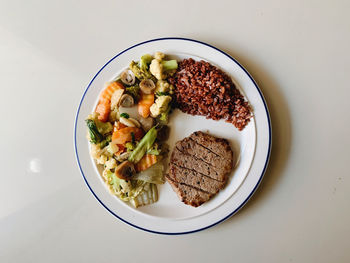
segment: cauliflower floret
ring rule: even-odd
[[[161,59],[165,58],[165,54],[161,52],[155,52],[154,58],[158,60],[163,60]]]
[[[159,92],[169,92],[170,90],[170,85],[167,81],[163,80],[158,80],[156,84],[156,90],[154,91]]]
[[[117,167],[117,163],[115,159],[114,158],[110,158],[109,160],[105,162],[106,168],[108,169],[112,169]]]
[[[152,117],[154,118],[161,114],[161,113],[166,111],[171,100],[171,96],[161,96],[157,98],[155,102],[150,108],[150,112]]]
[[[149,69],[152,75],[153,75],[159,80],[161,80],[165,78],[166,77],[164,73],[163,72],[163,66],[161,62],[161,60],[155,59],[153,59],[150,65]]]
[[[154,57],[155,57],[151,62],[149,69],[152,75],[156,77],[158,80],[162,80],[167,78],[168,75],[172,75],[176,70],[178,67],[177,61],[173,59],[174,60],[163,60],[165,56],[164,54],[160,52],[156,52]]]
[[[150,113],[151,117],[155,118],[156,117],[159,115],[160,115],[161,111],[160,113],[160,107],[159,109],[155,103],[150,107]]]
[[[98,119],[99,114],[96,112],[92,112],[94,113],[89,114],[87,118],[88,119],[94,120]]]
[[[101,148],[96,144],[91,144],[91,157],[92,155],[93,159],[96,159],[100,157],[101,153]]]
[[[101,149],[98,144],[91,144],[91,156],[96,160],[97,164],[104,164],[108,161],[111,156],[106,150],[106,148]]]
[[[108,169],[104,169],[102,173],[102,177],[108,182],[109,182],[109,179],[107,175],[109,171],[110,173],[110,170]]]
[[[106,155],[102,154],[99,158],[96,159],[97,164],[102,164],[102,165],[106,163],[108,161],[108,157]]]

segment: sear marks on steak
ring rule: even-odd
[[[192,139],[198,143],[199,144],[222,157],[226,159],[228,159],[232,158],[232,152],[231,148],[226,139],[218,138],[202,132],[198,131],[193,133],[190,137]]]
[[[171,172],[169,172],[169,177],[173,180],[177,182],[187,184],[185,185],[190,185],[203,190],[204,191],[212,194],[216,194],[219,190],[223,188],[225,184],[225,181],[219,181],[211,178],[205,175],[199,173],[194,170],[177,166],[176,164],[172,164],[170,170],[171,168]]]
[[[174,180],[167,178],[167,180],[174,190],[178,196],[180,200],[186,204],[196,207],[200,206],[202,204],[210,199],[212,195],[201,190],[195,188],[191,186],[184,184],[175,182]]]
[[[221,190],[227,184],[228,175],[232,169],[233,165],[233,153],[227,140],[218,138],[199,131],[194,133],[190,136],[182,140],[177,142],[170,158],[169,173],[166,177],[168,181],[181,200],[186,204],[196,207],[207,201]]]
[[[226,158],[223,158],[218,154],[200,144],[196,141],[190,137],[182,140],[176,143],[176,147],[182,152],[193,156],[203,161],[212,165],[217,172],[221,173],[225,173],[229,172],[232,168],[232,151],[225,149],[227,151]],[[228,144],[227,145],[229,148]]]
[[[219,181],[224,181],[225,179],[225,175],[227,174],[222,173],[218,173],[218,172],[215,167],[192,155],[182,152],[177,148],[175,148],[172,155],[171,156],[171,162],[177,165],[178,166],[183,167],[189,169],[193,169],[199,172],[200,173]]]

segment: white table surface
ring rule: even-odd
[[[0,235],[0,262],[270,262],[350,262],[350,181],[349,177],[350,151],[349,83],[350,61],[350,1],[184,1],[33,1],[0,0],[0,108],[2,116],[1,128]],[[92,77],[105,62],[122,50],[138,42],[163,36],[175,36],[193,38],[212,44],[231,54],[246,67],[261,87],[271,112],[274,138],[271,161],[264,179],[255,195],[240,212],[220,225],[198,233],[181,236],[162,236],[139,231],[117,220],[96,201],[85,185],[76,165],[72,142],[74,116],[82,93]]]

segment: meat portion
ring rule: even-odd
[[[228,143],[222,140],[198,131],[198,134],[192,134],[191,137],[186,138],[176,143],[176,148],[178,148],[180,152],[188,154],[214,167],[214,170],[221,174],[225,174],[232,169],[232,152]],[[209,140],[215,138],[216,140],[209,143],[203,142],[200,145],[199,138],[206,138]],[[206,144],[210,147],[212,147],[214,143],[220,149],[214,149],[215,151],[209,148],[204,146]],[[220,180],[222,179],[216,178]]]
[[[193,186],[211,194],[216,194],[219,190],[223,188],[226,182],[224,181],[220,181],[213,179],[194,170],[186,168],[180,167],[173,163],[170,168],[171,170],[169,173],[169,177],[173,180],[177,182],[192,186]]]
[[[175,182],[175,181],[168,178],[167,179],[167,180],[174,190],[178,196],[180,200],[186,204],[196,207],[200,206],[202,204],[210,199],[212,195],[203,191],[187,185],[181,183]]]
[[[199,144],[205,147],[211,151],[226,159],[232,159],[232,151],[227,141],[227,140],[221,138],[217,138],[208,134],[198,131],[193,133],[190,137],[191,139],[195,141]]]
[[[191,155],[185,152],[182,152],[176,147],[173,152],[171,156],[171,163],[173,163],[180,167],[191,169],[195,170],[202,174],[219,181],[224,181],[225,179],[226,174],[222,172],[223,169],[219,167],[216,167],[200,159],[193,155]]]
[[[169,168],[169,173],[166,177],[169,182],[181,200],[186,204],[197,207],[207,201],[224,187],[227,181],[227,177],[233,166],[233,154],[228,142],[224,139],[220,139],[202,132],[195,132],[190,136],[182,140],[177,142],[171,156]]]

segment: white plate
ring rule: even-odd
[[[233,58],[217,48],[195,40],[180,38],[162,38],[148,41],[135,45],[123,51],[108,61],[94,77],[84,92],[77,111],[74,133],[74,142],[77,162],[86,183],[94,196],[108,211],[124,222],[139,229],[155,233],[166,234],[182,234],[196,232],[218,224],[235,213],[247,202],[258,186],[266,169],[270,154],[271,142],[271,130],[269,113],[264,99],[261,92],[248,72]],[[160,50],[179,59],[191,57],[195,59],[203,59],[219,67],[232,77],[234,81],[254,109],[254,117],[244,130],[240,132],[231,124],[220,121],[207,120],[203,117],[184,114],[177,110],[171,115],[169,144],[171,149],[175,142],[198,130],[207,131],[213,135],[228,139],[236,155],[236,164],[227,186],[208,202],[197,208],[184,205],[177,197],[167,182],[159,188],[159,201],[152,205],[135,209],[109,193],[94,162],[89,155],[89,144],[86,138],[86,128],[84,120],[94,109],[99,94],[103,88],[105,82],[112,79],[128,66],[131,60],[138,60],[144,53],[153,53]]]

